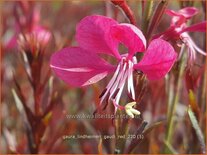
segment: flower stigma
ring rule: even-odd
[[[137,102],[131,102],[125,105],[125,111],[127,114],[128,115],[132,118],[134,118],[134,115],[140,115],[141,114],[140,111],[137,110],[132,107],[137,104],[135,103]]]

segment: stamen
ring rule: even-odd
[[[100,99],[101,97],[101,100],[100,102],[101,104],[108,93],[110,91],[111,87],[115,81],[120,70],[121,64],[122,66],[122,60],[121,62],[118,66],[112,78],[105,89],[106,89],[105,93],[102,95],[101,95]]]
[[[114,99],[115,99],[120,89],[119,87],[115,92],[113,96],[111,97]]]
[[[129,62],[128,78],[128,91],[131,95],[133,100],[135,100],[135,94],[133,80],[133,63],[131,62]]]
[[[205,52],[199,48],[188,34],[186,32],[186,39],[190,45],[192,45],[193,50],[194,49],[199,53],[203,55],[206,55],[206,52]]]
[[[117,104],[115,100],[112,100],[113,104],[115,108],[119,108],[121,110],[125,110],[125,107],[122,106]]]
[[[125,82],[127,78],[127,71],[126,71],[118,87],[120,88],[120,90],[117,95],[116,100],[117,103],[119,103],[120,98],[125,84]]]
[[[110,91],[110,95],[109,98],[111,98],[115,92],[117,88],[121,88],[119,87],[120,83],[120,82],[125,73],[126,67],[126,63],[125,63],[122,70],[121,71],[121,72],[118,76],[116,80],[116,81],[112,87]]]
[[[106,103],[103,107],[102,110],[105,110],[109,102],[107,100]]]
[[[127,82],[128,94],[129,92],[133,100],[135,100],[135,93],[133,81],[133,64],[137,61],[135,56],[134,58],[133,56],[132,60],[127,59],[124,57],[119,64],[112,78],[107,86],[103,91],[99,97],[100,99],[101,97],[101,103],[106,99],[107,104],[110,100],[114,103],[115,108],[124,109],[123,107],[119,105],[119,103],[124,87],[126,82]],[[108,104],[104,105],[104,109],[105,109],[107,105]]]
[[[99,97],[100,98],[104,95],[107,90],[107,88],[105,88],[102,92]]]

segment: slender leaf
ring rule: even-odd
[[[207,151],[205,151],[206,149],[205,144],[204,137],[200,128],[197,120],[194,113],[191,108],[190,105],[188,109],[188,114],[193,127],[197,136],[198,140],[200,144],[200,148],[203,154],[204,153]]]

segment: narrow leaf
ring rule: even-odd
[[[166,120],[164,120],[162,121],[156,122],[151,125],[143,131],[143,134],[146,135],[152,131],[153,129],[158,127],[166,123]]]
[[[197,136],[199,143],[200,143],[200,147],[203,154],[204,152],[204,155],[206,151],[204,150],[206,150],[205,145],[204,137],[200,128],[197,120],[194,113],[191,108],[190,105],[188,109],[188,114],[193,127]]]
[[[165,144],[169,152],[169,154],[178,154],[178,152],[174,149],[170,143],[164,140],[164,144]]]
[[[140,144],[143,139],[139,138],[140,139],[133,139],[131,142],[131,143],[127,149],[126,153],[130,153]],[[135,134],[137,136],[141,135],[141,133],[142,135],[145,128],[148,123],[145,121],[144,120],[137,130]]]
[[[200,109],[196,101],[195,95],[193,91],[190,89],[189,92],[189,101],[191,108],[195,115],[198,120],[200,117]]]

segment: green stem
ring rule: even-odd
[[[168,86],[167,84],[166,92],[168,92],[168,101],[166,102],[168,102],[167,117],[168,119],[170,116],[171,106],[170,106],[173,101],[174,91],[173,92],[174,86],[172,82],[171,84],[171,80],[170,76],[169,76],[166,82],[167,82]]]
[[[172,106],[171,103],[171,99],[169,99],[168,108],[168,118],[167,131],[165,139],[166,142],[170,144],[171,142],[172,135],[173,131],[173,126],[174,122],[173,117],[179,100],[180,96],[180,90],[182,86],[182,78],[185,68],[186,60],[186,56],[185,52],[182,52],[182,50],[185,50],[184,44],[181,49],[181,53],[183,53],[182,58],[180,62],[179,72],[177,81],[177,85],[175,94],[174,99],[172,102]],[[164,153],[168,153],[167,149],[165,146]],[[169,95],[171,98],[170,94]]]
[[[152,12],[153,4],[153,0],[147,0],[146,3],[146,8],[144,14],[144,16],[142,20],[143,22],[142,29],[145,35],[147,32],[148,28],[150,20],[150,19]]]
[[[205,103],[206,99],[206,94],[207,82],[206,78],[207,80],[207,74],[206,67],[207,69],[207,65],[206,63],[205,70],[205,71],[202,83],[201,97],[199,102],[201,103],[201,119],[199,120],[199,124],[202,128],[203,126],[203,122],[202,124],[203,118],[205,117],[205,113],[204,115],[205,111],[206,101]]]
[[[114,154],[123,154],[124,152],[125,146],[129,131],[129,123],[128,121],[130,120],[125,120],[119,117],[116,119],[115,120],[115,130],[116,142],[115,147]],[[119,111],[118,109],[117,114],[121,116],[122,115],[123,115],[122,111]]]

